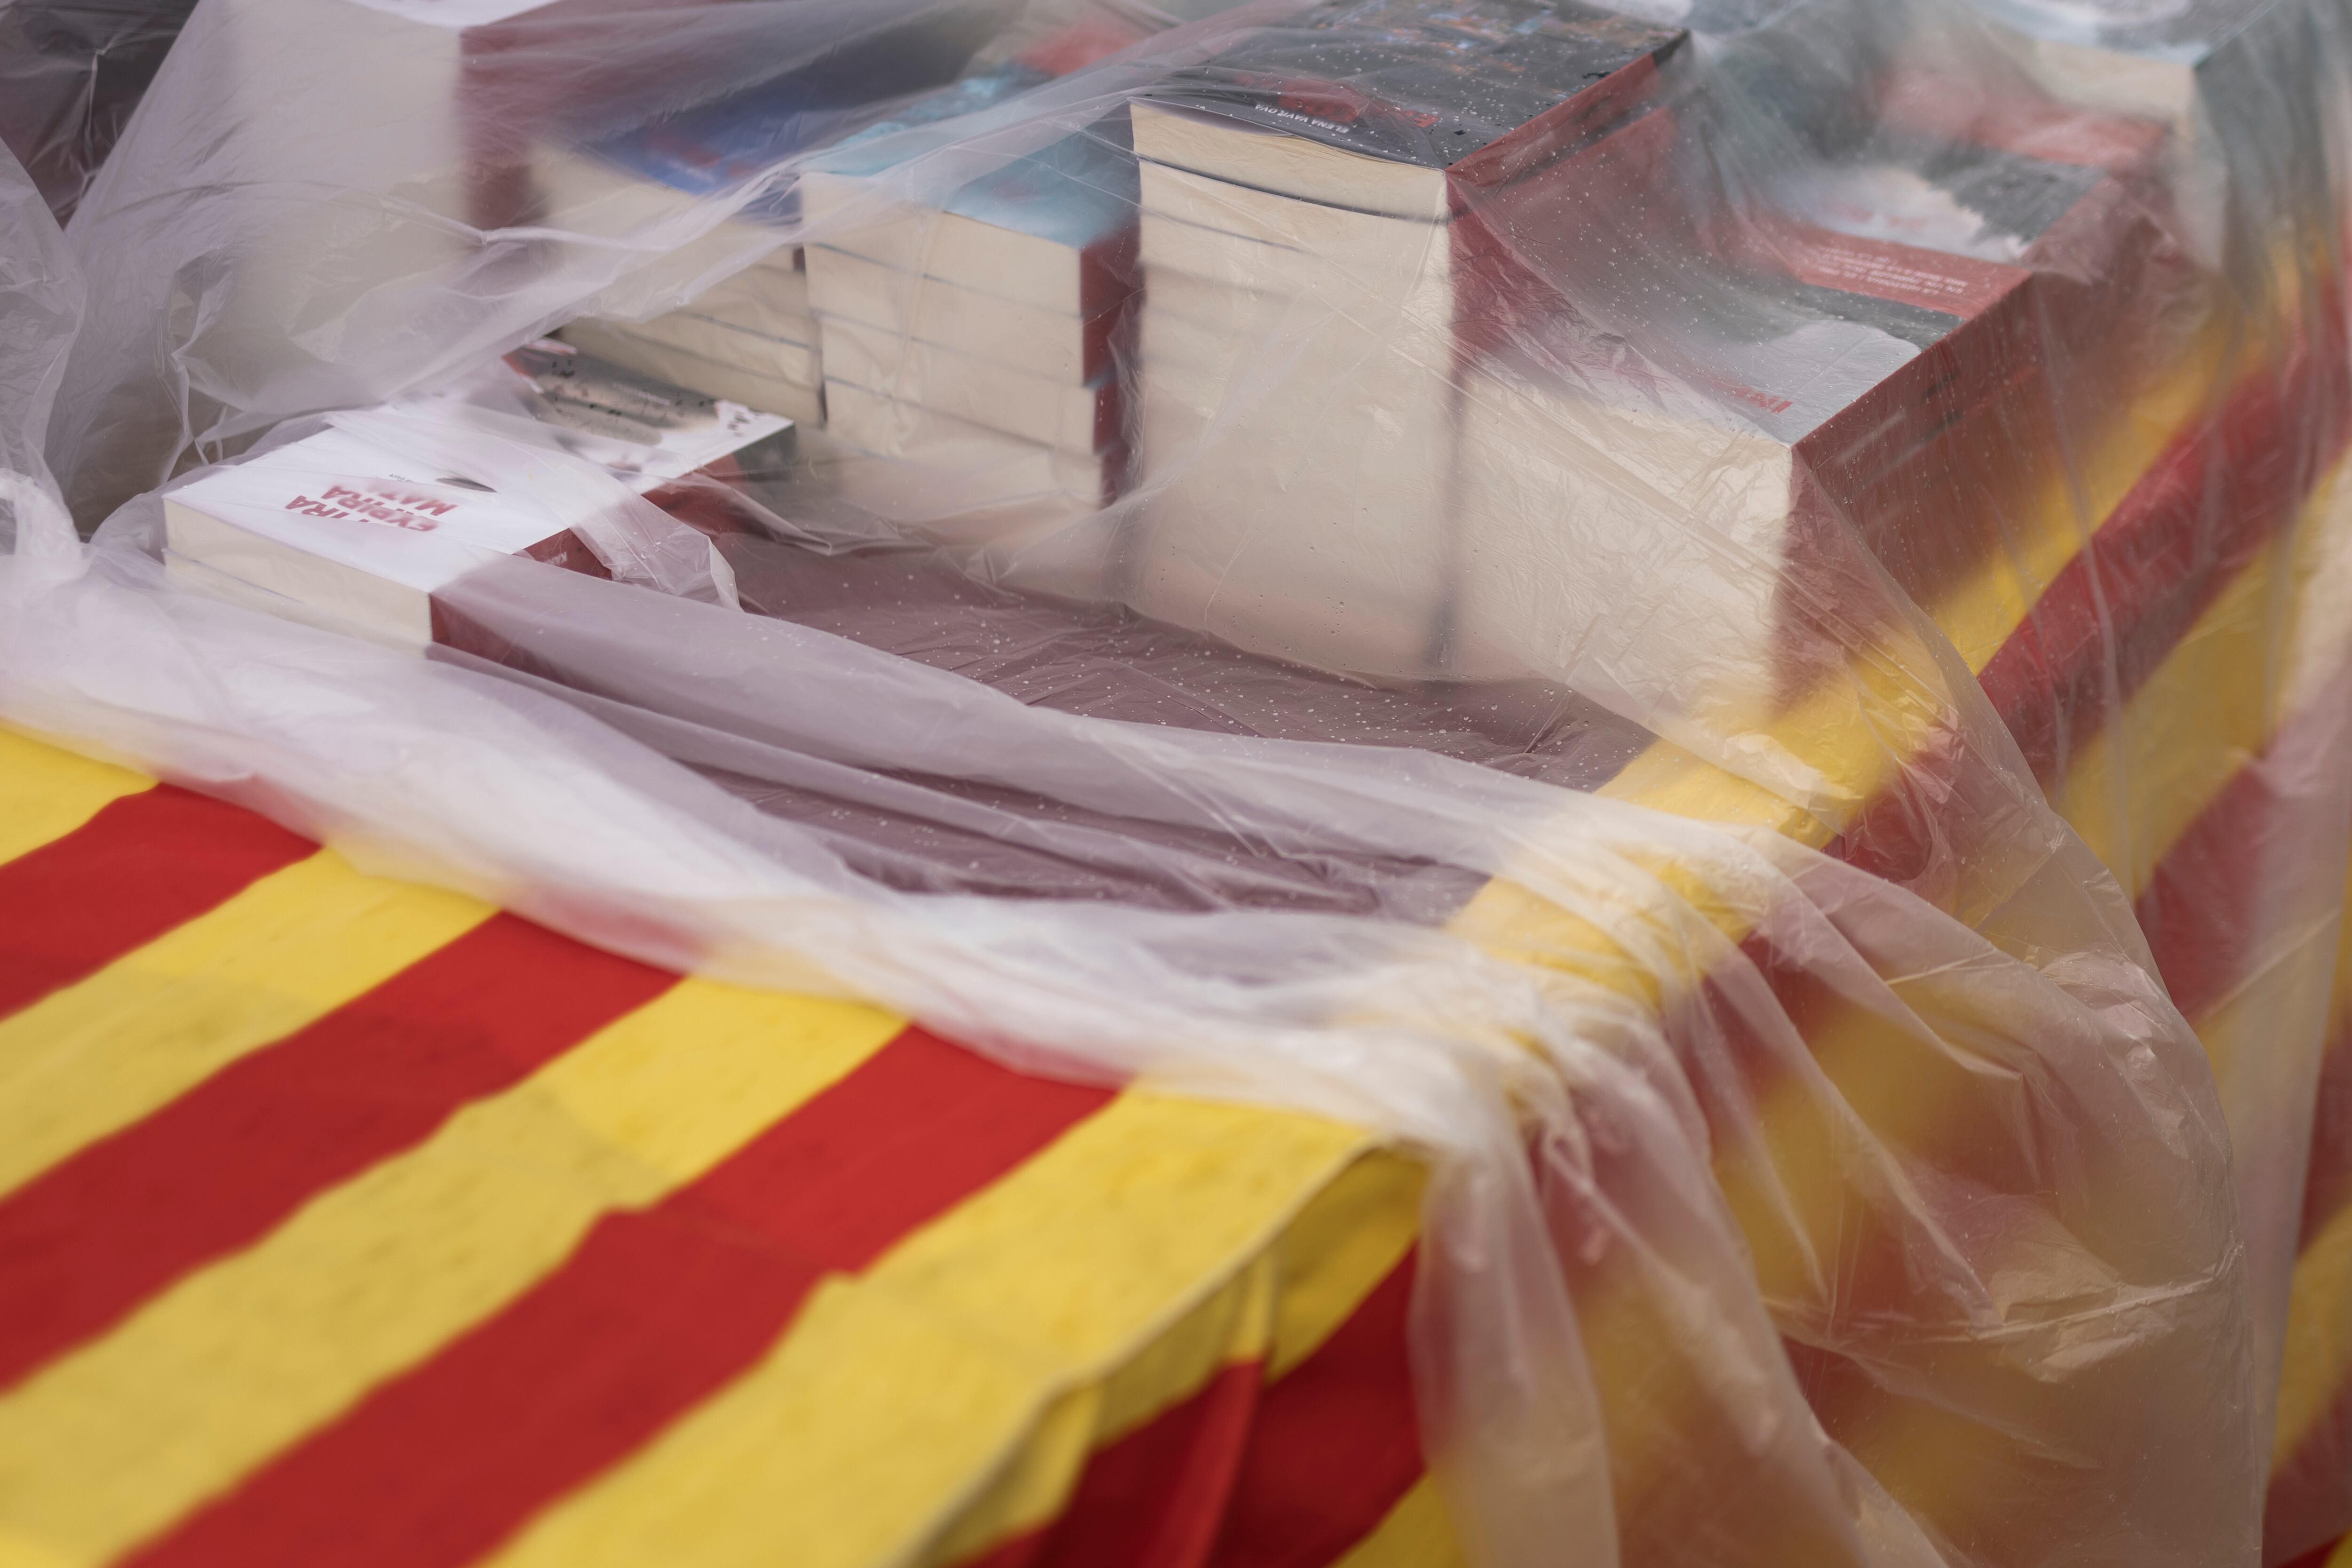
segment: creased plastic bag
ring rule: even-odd
[[[781,3],[421,23],[404,8],[236,5],[199,15],[73,232],[95,299],[51,433],[82,521],[295,416],[383,404],[559,325],[675,382],[732,369],[745,397],[798,398],[803,466],[744,528],[647,518],[597,554],[691,545],[616,584],[502,558],[436,588],[436,642],[421,659],[172,589],[138,500],[75,563],[8,562],[0,711],[259,805],[389,868],[474,889],[566,930],[672,965],[877,997],[1010,1059],[1291,1104],[1391,1131],[1437,1163],[1416,1339],[1425,1426],[1462,1541],[1482,1563],[2216,1563],[2255,1557],[2261,1468],[2344,867],[2336,471],[2347,409],[2336,167],[2345,58],[2332,11],[2290,6],[2276,127],[2222,79],[2168,117],[2026,28],[1952,5],[1801,4],[1772,16],[1620,16],[1531,4],[1268,5],[1052,52],[1092,12]],[[479,422],[454,434],[362,412],[340,426],[488,481],[544,464],[547,497],[603,516],[604,476]],[[742,610],[695,603],[701,558],[722,560]],[[732,333],[761,341],[760,365],[719,363]]]
[[[28,177],[12,157],[0,156],[0,483],[7,487],[0,500],[0,542],[25,554],[70,538],[70,527],[42,453],[42,438],[82,310],[81,280],[60,234]]]

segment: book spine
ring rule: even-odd
[[[1904,611],[1850,556],[1857,545],[1912,602],[1931,606],[2002,546],[2001,525],[2033,510],[2034,498],[2063,479],[2065,453],[2028,270],[1885,242],[1788,226],[1770,237],[1784,265],[1802,283],[1956,317],[1951,330],[1796,444],[1799,480],[1777,684],[1790,696],[1842,646],[1890,626]]]
[[[1819,503],[1849,529],[1910,599],[1930,605],[2001,546],[2000,524],[2030,510],[2032,497],[2063,475],[2064,453],[2029,288],[2021,272],[2003,292],[1801,440],[1795,453]],[[1843,601],[1822,601],[1827,612],[1850,624],[1876,595],[1848,590]],[[1806,531],[1804,549],[1821,549],[1819,532]],[[1801,621],[1808,606],[1791,599]]]
[[[1129,492],[1137,481],[1141,442],[1139,425],[1142,401],[1139,381],[1141,372],[1139,350],[1144,296],[1139,286],[1114,310],[1105,313],[1107,368],[1103,374],[1104,395],[1098,406],[1097,444],[1103,458],[1100,504],[1107,507]]]
[[[611,571],[589,548],[574,531],[566,529],[524,549],[520,553],[527,559],[608,581],[612,580]]]
[[[1449,195],[1454,216],[1448,235],[1454,293],[1454,324],[1457,371],[1534,334],[1536,323],[1566,307],[1553,279],[1575,275],[1575,268],[1617,246],[1671,243],[1670,231],[1678,226],[1672,161],[1681,133],[1677,116],[1663,105],[1617,126],[1612,133],[1557,160],[1538,173],[1495,191],[1454,186]]]
[[[1132,221],[1100,237],[1079,252],[1077,314],[1092,319],[1111,310],[1130,309],[1139,285],[1139,224]]]

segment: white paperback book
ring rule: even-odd
[[[821,256],[808,275],[811,310],[851,326],[874,329],[1000,363],[1025,374],[1082,385],[1108,368],[1123,300],[1085,317],[887,266],[866,258],[816,247]]]
[[[584,329],[614,341],[643,342],[678,349],[715,363],[732,365],[793,384],[814,387],[822,382],[821,360],[815,344],[751,333],[694,312],[681,310],[641,323],[590,321]],[[599,356],[621,364],[627,363],[612,353]],[[580,345],[594,353],[594,347],[583,342]]]
[[[1118,438],[1116,386],[1108,370],[1090,385],[1044,376],[882,330],[838,321],[827,324],[827,374],[834,382],[851,384],[1034,442],[1085,455],[1103,451]]]
[[[541,378],[501,360],[447,390],[392,404],[383,414],[497,445],[498,484],[416,456],[446,437],[414,448],[335,426],[208,474],[163,495],[167,570],[193,589],[398,646],[419,648],[437,639],[434,594],[498,556],[522,556],[600,576],[611,574],[577,531],[596,521],[577,481],[583,458],[639,495],[758,448],[779,454],[791,437],[791,422],[740,406],[619,378],[617,395],[572,399],[537,395]],[[615,384],[603,367],[583,366],[564,345],[541,342],[509,357],[598,388]],[[537,416],[554,436],[543,447],[496,439],[498,424],[526,409]]]
[[[1279,656],[1354,672],[1410,676],[1431,673],[1444,648],[1450,548],[1444,523],[1455,481],[1452,387],[1454,279],[1447,226],[1428,219],[1348,210],[1148,161],[1141,165],[1140,255],[1146,281],[1137,331],[1140,514],[1129,531],[1114,590],[1139,610]],[[1139,120],[1140,143],[1166,154],[1190,152],[1149,135]],[[1271,148],[1295,139],[1255,132],[1237,140]],[[1344,582],[1345,594],[1298,593],[1300,584]],[[1370,161],[1323,150],[1344,165]]]
[[[958,532],[971,532],[978,517],[1003,518],[1019,529],[1075,520],[1108,504],[1118,478],[1113,458],[1032,441],[849,384],[835,382],[826,389],[834,420],[827,433],[846,450],[835,477],[844,497],[898,522],[919,525],[954,517]]]

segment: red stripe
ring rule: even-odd
[[[1264,1384],[1262,1364],[1254,1361],[1225,1365],[1201,1390],[1091,1455],[1063,1513],[1045,1527],[1006,1542],[968,1563],[968,1568],[1081,1568],[1115,1563],[1129,1568],[1201,1568],[1217,1538]]]
[[[1151,1568],[1325,1568],[1371,1532],[1423,1472],[1405,1341],[1413,1268],[1409,1255],[1320,1347],[1269,1388],[1255,1362],[1224,1367],[1202,1390],[1092,1455],[1063,1513],[1048,1526],[1003,1543],[965,1564],[965,1568],[1083,1568],[1105,1563]]]
[[[76,831],[0,866],[0,1017],[20,1010],[215,907],[256,880],[314,852],[316,846],[247,811],[168,784],[113,800]]]
[[[2135,910],[2162,978],[2179,1010],[2194,1024],[2231,989],[2273,932],[2261,907],[2278,870],[2275,835],[2292,821],[2298,803],[2273,787],[2271,770],[2258,760],[2239,770],[2159,861]]]
[[[1265,1384],[1263,1365],[1252,1361],[1225,1367],[1197,1394],[1101,1450],[1090,1459],[1070,1509],[1054,1529],[1035,1561],[1040,1568],[1082,1568],[1114,1563],[1139,1568],[1201,1568],[1215,1543]]]
[[[649,1210],[606,1216],[566,1263],[523,1298],[266,1468],[135,1557],[140,1564],[449,1568],[488,1552],[542,1507],[619,1460],[749,1367],[769,1348],[822,1276],[863,1267],[910,1230],[999,1178],[1112,1098],[1109,1091],[1022,1077],[912,1029],[710,1172]]]
[[[1372,1532],[1422,1476],[1424,1467],[1413,1403],[1407,1334],[1414,1259],[1409,1255],[1322,1346],[1265,1392],[1227,1509],[1225,1527],[1212,1561],[1216,1568],[1326,1568]]]
[[[0,1389],[54,1356],[96,1335],[182,1274],[257,1240],[312,1195],[426,1137],[463,1103],[514,1083],[579,1039],[675,984],[675,975],[588,948],[512,917],[500,914],[288,1039],[238,1061],[151,1117],[85,1150],[0,1202]]]
[[[2069,753],[2112,717],[2105,697],[2111,673],[2118,702],[2135,693],[2220,592],[2285,526],[2344,446],[2344,397],[2333,355],[2298,345],[2283,365],[2260,367],[2242,379],[2215,417],[2169,446],[2095,533],[2089,546],[2064,567],[1980,675],[1980,683],[2036,773],[2045,783],[2063,773]]]
[[[2280,1565],[2279,1568],[2323,1568],[2342,1542],[2340,1537],[2329,1541]]]

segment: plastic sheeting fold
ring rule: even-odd
[[[1421,1418],[1454,1533],[1481,1563],[2277,1563],[2352,1528],[2344,1426],[2339,966],[2352,746],[2352,359],[2344,303],[2351,16],[2323,0],[2134,8],[1906,0],[1597,8],[1537,0],[1279,0],[1202,16],[1056,0],[752,0],[719,5],[205,0],[60,243],[33,203],[2,209],[37,311],[0,364],[17,549],[0,567],[0,715],[257,805],[384,867],[478,890],[587,939],[680,968],[871,997],[1020,1064],[1122,1074],[1354,1121],[1433,1161],[1413,1328]],[[476,492],[513,507],[579,571],[489,548],[413,581],[397,638],[343,583]],[[790,454],[651,479],[578,432],[672,428],[667,387],[793,423]],[[352,516],[258,522],[210,498],[281,472],[376,498]],[[601,426],[553,409],[550,331],[639,390]],[[500,353],[541,380],[475,396]],[[91,544],[70,540],[36,447]]]

